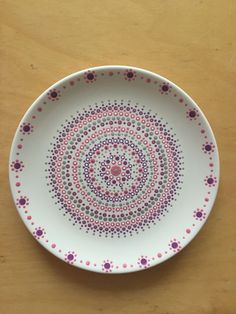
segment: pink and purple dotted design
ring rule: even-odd
[[[134,235],[156,223],[171,209],[181,187],[183,172],[183,158],[180,144],[173,131],[163,119],[142,107],[137,105],[110,102],[92,106],[88,109],[78,113],[71,121],[67,121],[58,134],[48,157],[47,167],[47,176],[52,194],[60,208],[69,219],[87,232],[108,237]]]
[[[208,217],[209,211],[219,180],[217,166],[217,149],[214,139],[203,122],[201,111],[167,80],[146,75],[137,69],[127,68],[125,69],[111,69],[100,71],[96,69],[89,69],[61,83],[55,85],[46,91],[36,107],[19,125],[14,153],[11,154],[10,169],[14,191],[14,199],[19,212],[24,219],[33,236],[68,264],[93,269],[107,273],[146,269],[180,251],[186,244],[187,239],[192,237]],[[62,105],[68,90],[82,84],[91,89],[104,78],[114,79],[118,77],[129,85],[133,85],[141,81],[154,89],[162,97],[175,99],[176,105],[182,107],[183,117],[190,127],[197,128],[202,139],[199,149],[208,164],[208,169],[202,175],[201,180],[204,190],[201,201],[190,209],[190,218],[180,233],[173,232],[162,249],[156,247],[153,252],[147,252],[143,247],[132,261],[126,256],[119,262],[112,256],[103,256],[99,262],[81,254],[80,247],[62,247],[50,233],[50,228],[36,220],[32,207],[34,204],[31,193],[25,187],[24,176],[30,168],[28,160],[24,156],[25,148],[40,129],[40,118],[47,106],[58,108]],[[173,128],[161,117],[148,107],[129,101],[108,101],[81,108],[63,123],[53,138],[44,167],[47,187],[56,208],[69,221],[74,229],[78,228],[93,236],[109,238],[133,237],[159,224],[160,220],[173,210],[183,184],[184,175],[189,171],[185,169],[182,149],[184,145],[178,138]]]

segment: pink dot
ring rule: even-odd
[[[38,112],[42,112],[42,108],[40,107],[37,108]]]
[[[19,187],[21,185],[20,182],[16,182],[16,186]]]
[[[127,264],[125,263],[121,266],[123,266],[123,268],[127,268]]]
[[[83,260],[80,260],[80,263],[83,263]]]
[[[56,244],[54,243],[50,246],[53,248],[57,247],[56,246]]]
[[[160,254],[159,252],[157,255],[158,258],[161,258],[162,256],[161,252]]]
[[[19,178],[18,174],[17,176],[16,174],[16,178]]]
[[[37,117],[34,115],[33,114],[32,119],[35,119]]]
[[[31,216],[27,216],[27,220],[31,220],[33,218]]]
[[[90,265],[90,261],[86,261],[86,265],[89,266]]]
[[[189,233],[187,234],[191,233],[191,231],[188,227],[188,229],[186,229],[186,233]]]
[[[121,168],[118,166],[116,165],[112,167],[111,170],[111,174],[114,176],[118,176],[121,172]]]
[[[17,147],[18,149],[22,149],[23,145],[22,147],[22,144],[18,144]]]
[[[208,202],[210,200],[207,198],[205,198],[205,201]]]
[[[181,99],[180,97],[179,102],[182,103],[183,101],[182,97]]]

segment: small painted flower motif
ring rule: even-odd
[[[179,242],[178,240],[174,238],[174,239],[170,241],[169,246],[170,250],[172,250],[174,252],[179,252],[182,248],[180,244],[180,240]]]
[[[150,259],[146,256],[141,256],[139,257],[137,262],[140,268],[146,268],[150,267]]]
[[[96,72],[94,71],[86,71],[84,74],[84,79],[86,82],[87,83],[92,83],[96,81],[97,77]]]
[[[126,71],[125,69],[124,76],[125,80],[130,81],[135,80],[135,79],[137,75],[136,76],[136,71],[135,71],[131,69],[127,69]]]
[[[19,172],[23,170],[24,166],[23,162],[19,160],[16,160],[12,162],[10,168],[11,166],[11,170],[15,172]]]
[[[33,233],[33,235],[36,239],[40,240],[39,239],[44,238],[44,236],[46,233],[44,230],[44,228],[39,227],[35,228],[35,229]]]
[[[23,123],[20,127],[20,131],[23,135],[32,133],[34,128],[34,126],[29,123]]]
[[[76,255],[74,251],[68,251],[64,256],[64,260],[69,264],[73,265],[76,261],[77,253]]]
[[[215,186],[217,182],[217,178],[211,174],[211,175],[205,177],[204,182],[205,180],[205,185],[209,187],[215,187]]]
[[[197,220],[201,221],[205,219],[206,218],[206,214],[204,210],[202,209],[196,209],[195,211],[194,209],[193,216],[196,220]]]
[[[190,121],[195,120],[199,117],[199,114],[197,109],[193,108],[189,109],[186,113],[187,120],[188,118]]]
[[[102,266],[102,270],[107,273],[110,272],[112,272],[112,270],[114,266],[112,261],[108,260],[104,260]]]
[[[215,148],[214,144],[212,142],[208,143],[210,142],[206,142],[206,143],[202,145],[202,150],[203,150],[205,154],[210,154],[214,152],[214,148]]]
[[[59,99],[61,96],[60,90],[53,88],[55,89],[48,90],[50,91],[46,94],[48,95],[48,99],[52,101],[56,101],[59,100]]]
[[[159,85],[159,91],[161,94],[168,95],[170,92],[171,94],[172,86],[167,82],[163,82],[163,83]]]
[[[16,199],[16,204],[18,208],[27,208],[25,207],[29,205],[29,200],[26,196],[22,196]]]

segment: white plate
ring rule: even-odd
[[[102,66],[75,73],[59,81],[43,93],[31,106],[21,121],[14,138],[10,156],[10,181],[12,193],[18,212],[32,235],[47,249],[59,258],[72,265],[92,271],[108,273],[124,273],[141,270],[158,264],[173,256],[189,243],[202,227],[212,208],[217,192],[219,177],[219,162],[216,142],[210,126],[202,112],[192,99],[182,90],[170,81],[154,73],[138,68],[122,66]]]

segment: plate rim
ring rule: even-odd
[[[74,263],[72,266],[82,269],[98,273],[107,274],[126,274],[134,272],[137,272],[151,268],[164,262],[173,257],[184,249],[197,235],[205,224],[214,206],[218,193],[221,174],[220,171],[220,159],[218,145],[214,134],[210,124],[207,118],[201,109],[195,101],[180,87],[167,78],[154,72],[141,68],[130,65],[101,65],[80,70],[72,73],[55,82],[41,93],[32,103],[23,115],[16,127],[13,138],[9,155],[8,166],[8,173],[10,189],[13,201],[16,209],[24,224],[31,235],[30,225],[27,220],[23,219],[23,216],[19,210],[15,203],[15,194],[13,188],[13,183],[10,176],[10,167],[13,155],[14,148],[16,147],[17,136],[19,132],[19,127],[31,113],[31,112],[35,110],[36,105],[44,98],[47,91],[66,82],[67,82],[76,76],[82,76],[86,71],[115,70],[124,70],[131,69],[149,76],[153,76],[170,84],[182,95],[190,101],[201,114],[201,116],[205,123],[209,133],[214,141],[215,149],[214,153],[216,158],[215,167],[218,175],[216,185],[214,192],[211,196],[211,205],[209,205],[207,218],[192,231],[181,245],[181,250],[176,252],[170,251],[164,256],[160,260],[156,259],[153,264],[145,268],[139,268],[137,264],[132,268],[125,268],[127,269],[120,268],[112,272],[104,272],[101,268],[89,267],[84,264],[79,265]],[[52,249],[44,242],[34,239],[49,252],[61,260],[66,262],[58,252]]]

